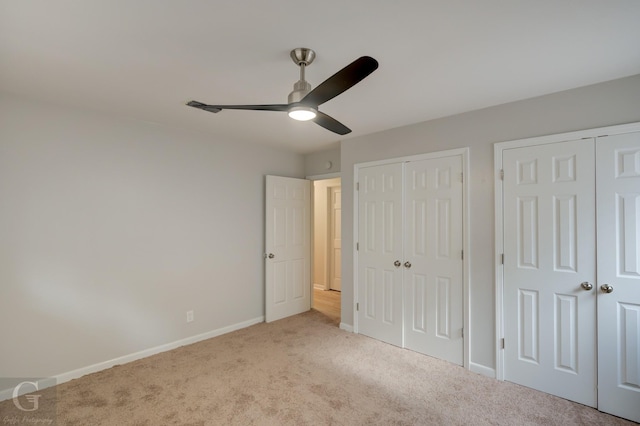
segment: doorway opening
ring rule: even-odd
[[[341,206],[341,179],[338,177],[313,181],[313,218],[312,233],[313,237],[312,254],[313,309],[322,313],[339,326],[341,318]]]

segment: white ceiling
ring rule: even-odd
[[[623,77],[640,73],[640,0],[369,0],[228,0],[90,0],[0,0],[0,91],[201,132],[217,139],[260,142],[304,153],[326,148],[336,141],[453,114]],[[380,61],[379,69],[352,89],[321,106],[321,110],[349,126],[354,132],[342,138],[312,123],[297,122],[278,112],[230,111],[212,114],[183,105],[193,99],[206,103],[231,104],[285,103],[299,72],[289,57],[291,48],[306,46],[318,52],[316,60],[307,70],[307,78],[313,87],[361,55],[369,55]]]

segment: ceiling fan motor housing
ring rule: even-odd
[[[311,90],[311,84],[304,80],[299,80],[294,84],[294,88],[292,92],[288,96],[288,104],[300,102]]]

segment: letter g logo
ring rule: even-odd
[[[38,400],[42,395],[25,395],[26,399],[32,404],[32,408],[26,408],[22,407],[18,398],[20,394],[22,387],[26,385],[32,385],[36,391],[39,390],[37,382],[24,381],[19,384],[14,388],[13,393],[13,401],[15,406],[19,409],[23,411],[36,411],[38,408]]]

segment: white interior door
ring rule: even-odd
[[[341,291],[341,187],[330,187],[329,194],[330,215],[329,236],[330,289],[334,290]]]
[[[456,156],[407,162],[405,166],[405,203],[404,260],[405,316],[404,325],[405,347],[423,353],[461,365],[463,361],[463,277],[462,250],[463,244],[462,221],[462,156]]]
[[[399,266],[402,254],[402,163],[384,165],[361,168],[359,175],[358,206],[358,231],[359,239],[358,262],[358,332],[366,335],[402,347],[402,270]]]
[[[640,133],[630,133],[599,138],[597,142],[597,225],[598,271],[598,408],[602,411],[640,422]],[[611,286],[611,294],[600,288],[606,285]]]
[[[504,280],[504,379],[591,406],[596,406],[596,290],[583,283],[595,284],[595,185],[594,140],[588,139],[504,150],[503,154]]]
[[[265,249],[266,273],[265,298],[265,320],[269,322],[309,310],[311,306],[310,289],[310,181],[276,176],[266,176]]]

